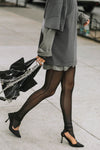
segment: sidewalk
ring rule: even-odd
[[[26,93],[21,93],[17,100],[11,103],[5,102],[0,101],[0,112],[1,116],[0,123],[0,150],[22,150],[26,149],[31,150],[67,150],[78,149],[69,146],[65,139],[62,145],[60,142],[60,134],[63,129],[63,120],[60,106],[60,102],[59,98],[61,89],[60,88],[60,84],[54,96],[48,98],[43,101],[28,113],[25,117],[21,125],[20,130],[22,136],[21,140],[12,135],[8,129],[9,123],[5,124],[4,120],[5,121],[7,117],[7,113],[10,112],[17,111],[23,104],[32,92],[38,89],[43,85],[45,76],[45,70],[41,69],[35,78],[38,82],[38,85],[37,85]],[[78,37],[78,63],[76,71],[76,76],[75,80],[76,82],[73,95],[73,124],[75,135],[78,141],[85,145],[84,150],[98,150],[100,145],[100,132],[99,128],[100,124],[100,92],[99,88],[100,82],[100,44],[94,42],[83,38]],[[40,31],[42,22],[37,20],[36,14],[34,14],[36,10],[32,8],[23,8],[25,9],[19,8],[1,8],[0,11],[0,70],[8,69],[11,63],[22,57],[24,57],[26,61],[37,55],[37,47],[39,39]],[[43,11],[41,8],[41,16],[43,15]],[[28,14],[32,15],[28,19]],[[37,14],[39,16],[39,10]],[[22,15],[20,14],[22,10]]]

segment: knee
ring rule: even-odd
[[[74,87],[74,81],[68,81],[67,83],[62,86],[62,90],[66,91],[67,90],[72,91]]]
[[[68,84],[68,88],[69,90],[73,90],[74,86],[74,80],[73,82],[69,82]]]
[[[42,90],[43,88],[45,95],[46,93],[46,97],[50,97],[50,96],[54,95],[54,94],[56,90],[54,89],[52,89],[48,87],[43,87]]]
[[[55,90],[48,90],[48,96],[51,96],[55,94]]]

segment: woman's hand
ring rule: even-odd
[[[38,59],[36,60],[40,65],[44,65],[42,64],[46,61],[44,59],[38,56],[36,58]]]
[[[85,26],[89,24],[90,22],[89,18],[88,21],[83,25]]]

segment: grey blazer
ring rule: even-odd
[[[38,47],[38,51],[37,51],[39,56],[52,56],[52,52],[51,50],[52,46],[56,31],[58,30],[62,32],[64,28],[67,12],[67,0],[47,0],[46,3],[45,11],[44,14],[44,18],[42,27],[41,32],[40,39]],[[89,18],[90,17],[85,14],[81,12],[80,13],[77,9],[77,21],[81,23],[82,24],[84,24]]]

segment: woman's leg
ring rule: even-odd
[[[19,111],[16,112],[17,117],[20,118],[21,121],[25,115],[33,108],[39,103],[46,98],[51,96],[55,93],[56,89],[60,82],[62,78],[63,72],[64,71],[56,71],[51,69],[46,71],[45,82],[42,88],[41,88],[33,93],[27,100],[24,104]]]
[[[72,120],[72,94],[74,86],[75,68],[76,69],[75,67],[71,67],[66,71],[64,72],[63,77],[61,83],[62,90],[61,93],[60,100],[60,104],[62,111],[64,123],[64,129],[67,129],[68,130],[70,134],[67,133],[67,137],[69,137],[70,138],[72,139],[69,139],[74,143],[72,144],[76,144],[76,140],[74,139],[75,138],[74,133],[73,131]],[[72,138],[71,138],[73,136],[74,138]]]

